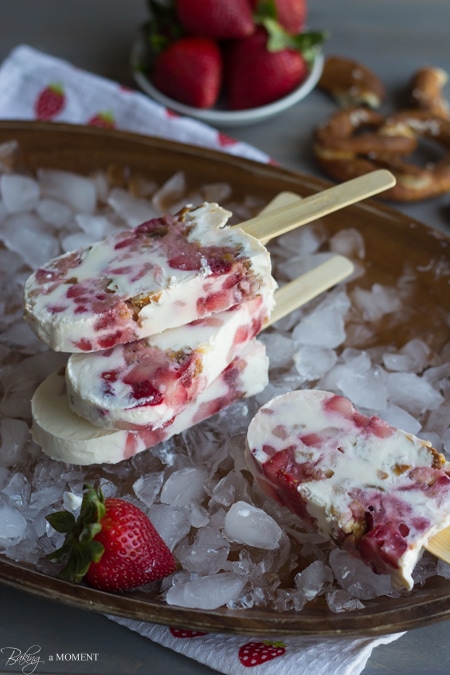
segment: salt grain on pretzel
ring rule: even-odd
[[[331,116],[327,122],[315,131],[315,152],[318,157],[337,158],[353,157],[357,155],[366,155],[374,153],[407,154],[413,151],[416,147],[417,143],[413,135],[408,138],[403,133],[397,137],[378,134],[378,129],[385,123],[385,117],[379,113],[364,107],[360,106],[340,110]]]
[[[450,118],[450,106],[443,94],[443,90],[448,80],[448,75],[443,69],[434,67],[425,67],[416,71],[411,78],[410,87],[410,96],[412,105],[429,112],[434,115],[446,118]]]
[[[335,98],[342,107],[346,107],[358,105],[365,105],[371,108],[379,108],[385,97],[385,87],[376,74],[365,66],[351,59],[338,56],[330,56],[325,59],[324,68],[318,86]]]

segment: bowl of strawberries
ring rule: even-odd
[[[213,0],[148,0],[149,18],[140,29],[133,44],[131,59],[132,72],[137,85],[149,96],[174,112],[196,118],[218,126],[239,126],[265,120],[301,101],[312,91],[320,78],[323,67],[321,48],[326,36],[324,31],[306,30],[307,0],[228,0],[224,3]]]

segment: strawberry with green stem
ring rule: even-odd
[[[252,0],[254,8],[254,13],[255,19],[260,21],[264,18],[269,18],[277,21],[286,32],[290,34],[295,35],[304,30],[307,14],[307,4],[306,0]]]
[[[83,580],[92,587],[105,591],[120,592],[141,586],[168,576],[176,570],[176,561],[165,543],[144,512],[128,501],[117,498],[104,498],[101,489],[95,490],[93,486],[86,484],[79,516],[77,520],[71,512],[65,510],[48,515],[47,520],[55,530],[66,535],[63,545],[47,557],[51,560],[55,560],[64,564],[59,576],[74,583],[79,583]]]
[[[275,19],[268,17],[260,18],[258,27],[252,35],[230,43],[225,51],[224,64],[225,94],[228,107],[233,110],[253,108],[271,103],[289,94],[305,80],[319,47],[325,38],[322,32],[305,32],[294,35],[288,34]]]

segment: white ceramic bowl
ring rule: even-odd
[[[322,73],[324,62],[324,58],[321,53],[317,53],[308,77],[294,90],[283,98],[269,104],[255,108],[236,111],[229,111],[218,106],[210,109],[200,109],[179,102],[165,95],[154,86],[143,72],[141,64],[145,61],[145,46],[142,34],[138,34],[133,44],[131,54],[131,65],[132,73],[136,83],[146,94],[166,107],[180,114],[198,119],[217,127],[239,127],[263,121],[285,110],[305,98],[315,87]]]

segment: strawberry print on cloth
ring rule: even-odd
[[[173,114],[166,108],[142,93],[118,83],[80,69],[66,61],[43,53],[27,45],[18,45],[0,66],[0,119],[29,120],[39,119],[67,123],[106,127],[159,137],[209,148],[266,163],[271,161],[267,154],[244,142],[238,141],[224,143],[218,130],[198,120]]]
[[[128,619],[121,617],[107,616],[112,620],[167,648],[207,666],[215,672],[231,675],[317,675],[361,675],[373,650],[378,645],[387,644],[399,638],[402,634],[387,635],[375,638],[323,638],[317,639],[309,637],[276,636],[268,638],[255,636],[251,637],[220,633],[207,633],[194,629],[161,626],[147,622]]]
[[[94,126],[102,128],[110,128],[112,129],[116,127],[116,122],[113,113],[110,111],[99,111],[87,120],[87,124],[90,126]]]
[[[253,641],[245,644],[239,649],[238,654],[239,660],[242,665],[248,668],[257,666],[282,656],[285,654],[286,650],[284,642],[257,641]]]
[[[65,103],[65,95],[63,87],[60,83],[51,83],[40,90],[35,101],[34,110],[36,118],[40,120],[53,120],[63,110]]]

